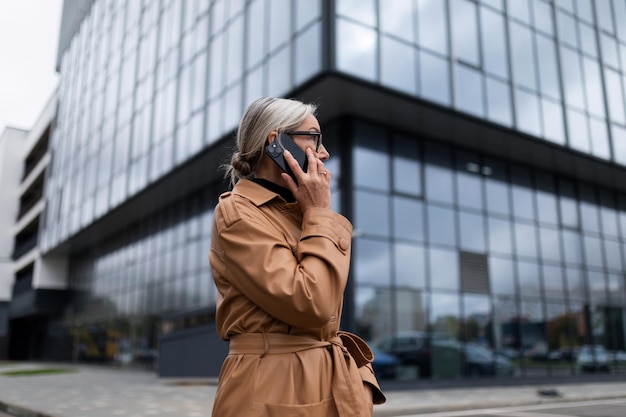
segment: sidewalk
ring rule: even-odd
[[[113,416],[136,417],[209,417],[216,388],[214,380],[160,380],[153,371],[114,369],[104,367],[76,365],[28,363],[0,363],[0,417],[2,412],[21,417],[109,417]],[[520,405],[579,400],[626,398],[626,381],[570,384],[550,384],[548,380],[545,385],[522,385],[514,386],[446,388],[437,389],[423,388],[412,390],[386,390],[387,404],[375,407],[375,416],[381,417],[510,405]],[[70,368],[73,372],[30,376],[5,376],[4,372],[44,368]],[[543,388],[555,389],[563,396],[554,398],[537,395],[537,390]]]

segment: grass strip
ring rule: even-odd
[[[65,373],[72,373],[77,371],[71,368],[42,368],[38,369],[20,370],[0,372],[1,376],[15,377],[24,376],[28,376],[49,375]]]

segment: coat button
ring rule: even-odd
[[[338,243],[341,250],[346,251],[349,249],[349,241],[344,238],[341,238]]]

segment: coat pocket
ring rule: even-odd
[[[315,404],[295,405],[274,404],[256,403],[252,403],[250,411],[249,417],[334,417],[339,416],[333,399],[331,398]]]

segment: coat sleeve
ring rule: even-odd
[[[294,252],[280,229],[263,218],[258,208],[248,201],[231,202],[227,210],[221,203],[215,217],[219,241],[212,245],[212,255],[219,257],[222,270],[218,272],[255,304],[273,317],[294,327],[320,327],[326,324],[341,303],[349,272],[352,226],[348,220],[329,209],[309,209],[304,212],[300,239]]]

